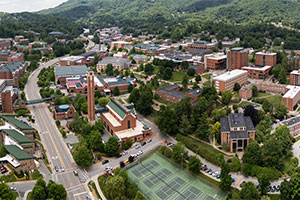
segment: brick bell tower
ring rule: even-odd
[[[95,93],[94,76],[94,72],[92,71],[88,71],[87,74],[87,94],[88,112],[88,117],[89,121],[94,121],[95,119]]]

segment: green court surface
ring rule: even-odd
[[[157,153],[153,153],[151,156],[140,162],[136,165],[128,169],[128,174],[131,180],[136,183],[141,191],[145,196],[149,200],[226,200],[227,193],[222,192],[218,187],[207,181],[197,176],[192,174],[178,165],[167,159],[161,155]]]

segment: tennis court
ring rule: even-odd
[[[220,190],[214,185],[201,178],[194,175],[190,173],[186,170],[157,153],[153,153],[152,155],[138,164],[128,169],[128,174],[131,180],[136,183],[141,191],[147,199],[152,200],[225,200],[228,193],[225,193]]]

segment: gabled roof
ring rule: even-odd
[[[13,145],[6,145],[4,146],[8,153],[14,157],[18,160],[25,160],[34,159],[36,158],[32,155],[24,151],[17,146]]]
[[[7,134],[7,135],[15,140],[20,144],[28,143],[32,143],[35,142],[31,139],[25,136],[13,129],[2,129],[3,132]]]
[[[126,116],[126,112],[124,108],[121,107],[123,106],[121,106],[113,99],[111,99],[111,100],[108,104],[109,107],[119,115],[122,119]]]
[[[17,128],[21,130],[33,130],[35,129],[25,123],[18,120],[13,116],[1,116],[2,120],[3,119]]]

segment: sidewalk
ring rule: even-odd
[[[102,175],[100,174],[98,175],[94,175],[96,176],[91,177],[91,180],[95,183],[98,193],[99,193],[102,200],[106,200],[106,199],[101,189],[100,188],[97,178]]]

